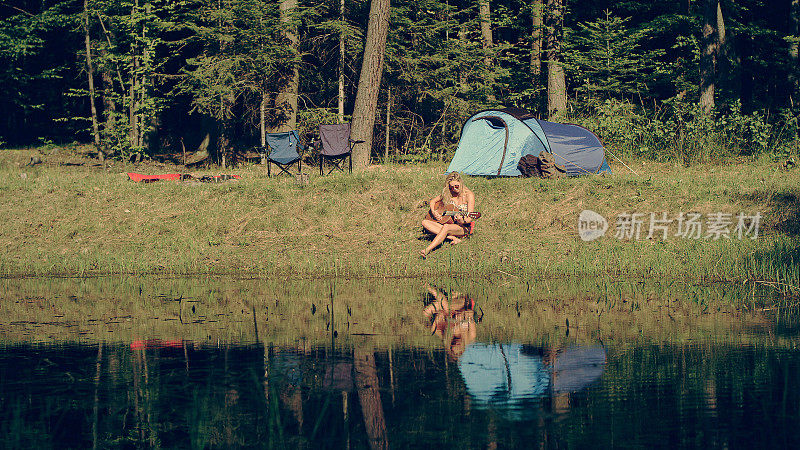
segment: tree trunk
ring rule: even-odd
[[[548,114],[549,120],[560,120],[566,115],[566,86],[564,69],[562,65],[561,44],[561,39],[563,27],[563,15],[565,7],[565,0],[548,0],[547,27],[547,55],[548,59],[547,63],[548,73]]]
[[[138,134],[140,147],[145,148],[151,151],[157,149],[157,144],[154,148],[154,142],[157,143],[157,134],[160,124],[161,119],[157,113],[150,107],[142,114],[140,113],[139,125],[140,127]],[[142,62],[147,65],[143,69],[141,92],[139,93],[140,105],[145,105],[150,102],[152,93],[149,87],[153,85],[152,80],[153,75],[152,70],[152,56],[150,47],[147,45],[148,39],[148,21],[144,21],[142,26],[141,37],[144,46],[142,50]],[[152,3],[147,1],[144,7],[147,18],[152,14]]]
[[[720,51],[723,53],[726,42],[726,31],[722,9],[720,1],[717,1],[716,10],[717,37]]]
[[[800,32],[800,0],[791,0],[790,8],[789,29],[789,34],[796,37]],[[796,65],[798,58],[798,42],[794,40],[789,44],[789,52],[792,62]]]
[[[493,59],[490,55],[491,48],[493,47],[493,39],[491,26],[490,5],[489,0],[479,0],[479,12],[482,46],[484,53],[484,64],[487,70],[486,78],[487,92],[488,90],[487,100],[492,104],[496,99],[493,93],[494,85],[494,73],[492,70],[494,63]]]
[[[532,77],[532,81],[534,85],[538,85],[541,74],[541,53],[542,43],[543,5],[542,0],[534,0],[532,7],[532,25],[531,46],[530,65]]]
[[[233,128],[232,120],[233,116],[232,112],[234,100],[232,91],[231,93],[220,98],[220,117],[219,134],[217,142],[217,149],[219,153],[219,162],[222,167],[227,167],[232,151],[231,133]]]
[[[110,70],[106,69],[101,71],[101,77],[103,85],[103,113],[104,123],[103,130],[104,139],[101,139],[104,153],[108,150],[109,140],[111,136],[116,134],[116,104],[113,97],[114,88],[113,83],[113,76]],[[101,47],[99,51],[100,55],[103,60],[108,60],[108,55],[107,51]]]
[[[354,365],[356,386],[364,420],[365,428],[371,449],[389,449],[384,413],[380,397],[379,384],[375,361],[374,352],[357,346],[354,352]]]
[[[233,108],[235,101],[235,95],[231,87],[227,93],[220,94],[219,130],[219,134],[217,142],[218,162],[223,168],[227,166],[230,159],[232,147],[232,142],[231,138],[233,127]],[[220,39],[220,53],[224,55],[235,53],[235,49],[231,51],[231,43]],[[217,26],[221,29],[224,27],[229,29],[233,28],[233,24],[229,22],[223,24],[220,20]],[[231,5],[229,0],[219,3],[220,8],[230,9]]]
[[[278,93],[275,100],[275,106],[278,118],[277,125],[273,131],[280,132],[293,130],[296,128],[299,86],[299,69],[297,63],[293,61],[291,74],[285,82]],[[297,0],[280,0],[280,11],[281,21],[285,24],[286,28],[284,36],[288,42],[293,54],[297,54],[298,42],[297,32],[295,26],[291,24],[293,14],[297,8],[298,4]]]
[[[716,28],[717,0],[705,0],[704,8],[702,34],[700,65],[700,81],[699,88],[700,94],[699,103],[702,110],[705,114],[709,114],[714,108],[715,104],[714,99],[716,71],[715,68],[715,58],[718,48],[718,33]]]
[[[493,39],[491,27],[490,8],[490,4],[489,0],[479,0],[479,8],[480,24],[482,40],[482,46],[485,51],[493,47]],[[487,56],[486,59],[486,63],[487,67],[491,66],[492,60]]]
[[[794,97],[798,91],[798,69],[800,69],[800,53],[797,40],[789,43],[789,58],[790,60],[789,77],[791,92],[790,104],[794,102]],[[800,0],[791,0],[789,24],[789,34],[796,37],[800,34]]]
[[[138,99],[140,88],[139,68],[140,64],[140,59],[138,53],[138,46],[135,41],[131,46],[131,53],[133,60],[133,69],[131,75],[129,109],[129,143],[131,148],[137,149],[140,147],[139,124],[140,120],[139,111],[139,104]],[[132,8],[131,15],[138,14],[139,2],[140,1],[136,0]]]
[[[262,94],[259,110],[259,117],[260,139],[260,143],[261,147],[266,147],[266,132],[267,134],[266,125],[266,109],[269,99],[268,94]]]
[[[724,82],[728,80],[728,76],[727,75],[730,69],[731,52],[727,41],[726,28],[722,8],[722,2],[718,0],[716,10],[717,40],[716,69],[717,84],[724,88]]]
[[[114,98],[114,75],[116,75],[122,97],[126,95],[125,88],[122,75],[117,62],[113,63],[115,67],[113,72],[110,63],[111,60],[107,49],[113,49],[112,38],[116,42],[116,38],[112,32],[105,27],[101,14],[97,13],[98,22],[103,32],[108,47],[99,46],[99,55],[101,60],[105,62],[105,68],[101,71],[101,75],[103,84],[103,108],[104,126],[101,141],[107,157],[110,150],[109,145],[117,146],[122,143],[118,141],[117,103]]]
[[[353,151],[353,163],[355,168],[362,169],[369,164],[378,96],[381,81],[389,17],[390,0],[372,0],[370,10],[370,16],[359,82],[354,108],[352,126],[352,138],[357,141],[364,141],[355,144]]]
[[[84,21],[86,61],[88,80],[90,109],[91,115],[93,139],[94,145],[99,154],[100,159],[104,159],[104,154],[101,145],[97,111],[95,103],[95,97],[94,74],[91,53],[91,43],[89,29],[88,0],[84,0],[83,4],[84,12],[83,16]]]
[[[472,68],[470,67],[459,67],[459,91],[464,94],[470,91],[467,75]],[[460,48],[464,49],[467,48],[468,42],[467,30],[465,24],[460,24],[458,31],[458,37]]]
[[[338,88],[338,123],[344,123],[344,115],[345,93],[344,79],[345,57],[345,27],[344,12],[345,4],[344,0],[340,0],[340,13],[341,29],[339,37],[339,47]]]
[[[386,116],[385,140],[384,163],[388,162],[389,153],[390,137],[390,126],[391,104],[392,100],[391,95],[391,89],[390,86],[387,90]]]

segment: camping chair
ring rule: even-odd
[[[349,158],[349,170],[352,174],[352,151],[354,144],[365,141],[354,141],[350,139],[350,123],[342,124],[320,124],[319,129],[320,139],[316,141],[317,145],[321,143],[321,147],[319,156],[320,168],[320,174],[323,175],[323,162],[326,158],[331,162],[333,166],[328,173],[329,175],[333,170],[338,169],[344,172],[344,168],[339,165],[345,158]]]
[[[298,173],[301,173],[302,158],[298,150],[302,152],[306,146],[300,140],[296,130],[276,133],[268,133],[266,137],[267,147],[259,147],[259,153],[261,153],[262,161],[266,159],[268,174],[271,178],[271,163],[275,163],[282,171],[291,176],[291,174],[288,170],[293,163],[297,162],[298,168]]]

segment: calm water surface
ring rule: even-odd
[[[797,322],[792,315],[768,314],[735,316],[723,310],[704,322],[681,317],[682,308],[649,307],[655,300],[636,302],[630,291],[606,313],[591,308],[612,303],[610,299],[545,312],[566,300],[545,302],[527,286],[515,290],[416,283],[377,286],[380,299],[374,302],[376,286],[331,284],[263,288],[246,282],[193,290],[175,280],[144,288],[101,280],[93,287],[74,280],[49,285],[5,282],[0,328],[0,445],[10,448],[35,447],[109,448],[172,447],[212,448],[289,446],[346,448],[455,446],[461,448],[509,447],[580,448],[659,447],[800,448],[800,357]]]

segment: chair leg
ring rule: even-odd
[[[353,170],[352,163],[352,151],[349,155],[349,170],[352,175],[352,168]]]
[[[293,176],[292,174],[288,169],[292,168],[289,166],[287,166],[282,168],[282,173],[286,173],[290,178],[293,178]]]
[[[271,164],[269,160],[270,159],[267,159],[268,177],[269,179],[271,176]]]
[[[320,165],[319,163],[320,174],[322,177],[323,173],[323,158],[324,158],[322,154],[319,155]]]

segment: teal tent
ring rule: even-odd
[[[605,150],[597,137],[590,131],[577,125],[553,123],[537,119],[526,110],[514,108],[482,111],[469,118],[463,126],[460,140],[455,155],[447,170],[449,172],[457,171],[468,175],[489,176],[521,176],[517,164],[522,157],[529,154],[537,156],[544,150],[554,154],[556,164],[564,166],[568,176],[577,176],[611,171],[605,157]]]

